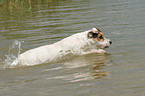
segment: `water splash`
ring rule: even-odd
[[[23,41],[21,41],[15,40],[15,41],[10,48],[7,55],[6,56],[5,54],[6,58],[3,63],[5,64],[4,67],[5,68],[11,68],[14,66],[11,65],[14,60],[18,57],[22,49],[21,48],[21,43],[23,43]]]

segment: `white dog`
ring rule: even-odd
[[[30,66],[40,64],[46,63],[53,62],[60,60],[62,58],[72,55],[80,55],[94,53],[103,53],[107,52],[102,49],[107,48],[111,45],[112,41],[109,41],[111,40],[105,38],[103,33],[97,28],[91,28],[93,29],[84,32],[75,34],[53,44],[49,45],[42,46],[34,49],[29,50],[19,55],[18,58],[10,65],[23,65]]]

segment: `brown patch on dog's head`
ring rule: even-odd
[[[89,38],[95,41],[103,42],[105,39],[104,35],[101,31],[101,30],[96,27],[97,28],[92,28],[92,29],[88,34],[88,38]]]

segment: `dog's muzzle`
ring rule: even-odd
[[[112,43],[112,41],[108,39],[105,39],[104,42],[97,42],[97,47],[102,49],[106,48],[110,48],[109,47]]]
[[[109,47],[112,43],[112,41],[109,41],[109,44],[105,44],[107,45],[103,48],[109,48]]]

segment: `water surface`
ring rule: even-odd
[[[41,96],[69,96],[90,96],[144,96],[145,92],[145,82],[144,84],[145,76],[145,46],[144,42],[145,32],[145,24],[144,20],[145,16],[145,0],[99,0],[46,0],[36,1],[38,0],[31,2],[32,4],[25,2],[26,4],[22,6],[17,6],[17,8],[4,5],[0,7],[0,75],[0,96],[26,96],[30,95]],[[97,27],[100,28],[106,37],[110,38],[113,42],[112,46],[106,50],[108,54],[92,54],[83,56],[79,56],[68,59],[56,64],[48,64],[29,67],[15,68],[3,68],[5,59],[8,52],[15,40],[24,41],[21,45],[21,53],[29,49],[48,44],[51,44],[60,40],[70,35],[87,30],[93,27]],[[17,54],[18,50],[13,50],[13,54]]]

